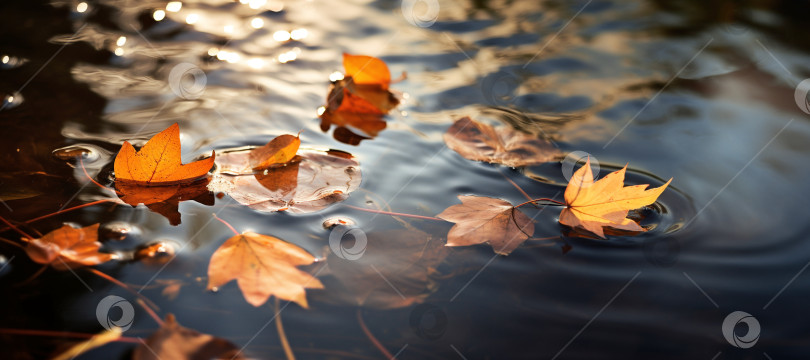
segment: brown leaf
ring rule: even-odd
[[[64,270],[100,264],[110,260],[114,257],[110,254],[100,253],[99,249],[101,245],[98,241],[98,233],[99,223],[82,228],[74,228],[69,225],[64,225],[60,228],[53,231],[38,239],[32,239],[22,238],[28,242],[25,250],[31,259],[37,263],[49,265],[58,270]]]
[[[162,327],[154,333],[142,344],[135,348],[132,356],[132,360],[166,360],[170,359],[197,360],[224,359],[245,359],[238,348],[227,340],[198,332],[180,325],[176,321],[174,315],[168,314]]]
[[[152,137],[138,152],[130,143],[125,141],[114,162],[114,170],[117,181],[125,181],[144,186],[160,186],[183,183],[193,181],[207,174],[213,165],[215,153],[209,158],[193,162],[185,165],[181,163],[181,148],[179,127],[177,123]]]
[[[499,199],[477,196],[458,196],[463,204],[453,205],[436,216],[445,220],[456,223],[451,229],[448,235],[447,246],[465,246],[478,244],[486,242],[490,244],[495,252],[502,255],[507,255],[517,248],[534,233],[534,222],[521,211],[513,207],[509,202]]]
[[[654,203],[672,180],[657,188],[647,190],[648,184],[623,187],[626,167],[614,172],[595,182],[588,158],[585,165],[575,172],[566,188],[564,195],[566,206],[561,212],[559,220],[561,224],[584,229],[600,237],[605,238],[603,227],[633,232],[641,232],[646,230],[627,216],[629,211]]]
[[[469,160],[481,161],[501,164],[512,167],[516,167],[540,164],[554,160],[561,156],[560,151],[554,147],[551,142],[516,130],[510,126],[502,126],[497,128],[475,121],[467,116],[456,121],[447,131],[443,137],[447,146]]]
[[[210,191],[226,193],[239,203],[260,211],[275,211],[310,212],[320,210],[333,203],[341,201],[348,197],[349,193],[357,189],[361,181],[361,174],[358,163],[350,154],[337,151],[300,150],[298,156],[289,163],[275,166],[259,172],[240,173],[248,163],[247,150],[235,150],[221,153],[217,158],[217,169],[209,186]]]
[[[166,217],[169,221],[171,225],[179,225],[181,221],[178,207],[180,202],[189,200],[193,200],[205,205],[214,205],[214,196],[207,188],[209,181],[208,179],[203,179],[190,184],[163,186],[142,186],[128,182],[116,182],[115,186],[119,193],[119,198],[125,203],[134,207],[140,204],[144,204],[149,209]]]
[[[319,280],[296,267],[302,265],[309,265],[316,261],[314,257],[299,247],[274,237],[250,232],[246,232],[230,238],[217,249],[212,256],[208,270],[209,281],[208,290],[219,287],[235,279],[248,303],[257,307],[265,303],[271,295],[275,295],[280,299],[294,301],[304,308],[308,307],[305,288],[324,288]]]

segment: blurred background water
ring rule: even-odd
[[[810,75],[809,3],[802,1],[485,1],[366,1],[190,0],[181,2],[104,0],[96,1],[4,1],[0,6],[0,193],[2,217],[21,221],[110,195],[90,184],[75,163],[54,156],[54,151],[68,146],[86,151],[85,166],[103,182],[109,179],[112,160],[124,139],[139,144],[176,121],[181,127],[184,161],[224,148],[264,144],[276,135],[301,131],[304,146],[350,151],[361,164],[363,182],[347,201],[309,214],[262,213],[237,204],[226,195],[211,205],[189,201],[180,203],[180,226],[143,207],[96,205],[36,223],[35,228],[46,233],[65,221],[85,225],[100,222],[107,251],[126,251],[159,241],[176,251],[177,259],[108,263],[98,268],[142,292],[185,326],[231,340],[253,358],[283,358],[270,306],[251,307],[232,283],[215,293],[205,291],[208,258],[230,233],[210,216],[213,212],[239,229],[273,235],[295,243],[320,258],[327,257],[329,233],[320,224],[331,217],[352,218],[370,239],[366,255],[384,270],[393,263],[416,264],[399,279],[358,278],[310,294],[310,310],[292,304],[282,311],[287,334],[298,358],[380,358],[359,325],[357,313],[391,353],[402,359],[560,358],[777,359],[802,357],[810,346],[807,301],[810,297],[807,189],[810,122],[794,96],[797,84]],[[456,195],[475,194],[520,202],[525,199],[504,177],[510,178],[534,197],[560,197],[567,180],[560,162],[518,170],[468,161],[443,146],[442,133],[461,116],[509,125],[553,140],[563,152],[584,151],[599,160],[602,175],[629,163],[628,183],[660,184],[674,176],[673,184],[643,217],[650,231],[638,236],[593,240],[566,236],[549,242],[530,241],[507,257],[495,256],[489,246],[429,250],[431,256],[412,248],[404,229],[430,239],[427,245],[443,244],[450,224],[408,219],[406,223],[343,206],[390,207],[391,211],[432,216],[458,202]],[[14,247],[0,244],[1,327],[94,333],[102,329],[95,318],[96,304],[107,295],[133,296],[88,273],[48,271],[30,282],[23,282],[40,268]],[[342,70],[342,52],[383,58],[395,76],[408,75],[392,87],[403,103],[386,117],[387,129],[353,146],[319,127],[318,108],[325,103],[331,73]],[[72,338],[0,334],[5,359],[41,359],[65,347]],[[736,348],[724,339],[721,328],[728,313],[740,310],[751,314],[761,323],[761,336],[753,348]],[[560,235],[556,208],[536,214],[538,237]],[[83,355],[82,359],[126,358],[134,344],[116,343]],[[136,306],[136,319],[126,336],[145,337],[158,327]],[[171,72],[185,63],[197,77],[178,79]],[[358,306],[355,295],[364,289],[381,296]],[[336,264],[324,276],[341,277]]]

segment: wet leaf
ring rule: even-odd
[[[113,327],[93,336],[89,339],[73,346],[67,350],[52,358],[51,360],[72,360],[85,353],[93,349],[107,344],[120,338],[122,334],[121,328],[117,327]]]
[[[531,219],[521,211],[515,208],[509,202],[499,199],[477,196],[459,196],[462,204],[454,205],[446,209],[436,217],[455,223],[448,235],[447,246],[465,246],[483,243],[489,243],[495,252],[502,255],[507,255],[517,248],[534,233],[534,225]]]
[[[374,57],[363,55],[354,55],[343,53],[343,63],[346,76],[353,78],[355,84],[372,85],[377,85],[385,89],[387,89],[391,81],[390,71],[384,61]]]
[[[437,286],[433,278],[437,268],[447,256],[447,250],[440,239],[435,239],[427,233],[414,229],[400,229],[394,230],[373,232],[366,234],[367,242],[361,257],[351,260],[342,258],[333,252],[329,253],[326,261],[330,274],[323,279],[327,291],[315,296],[320,300],[336,303],[383,309],[390,309],[406,307],[421,302],[433,292]],[[341,231],[340,227],[331,231]]]
[[[208,270],[209,281],[208,290],[219,287],[235,279],[247,302],[257,307],[265,303],[272,294],[281,299],[293,301],[305,308],[308,307],[305,288],[323,288],[322,282],[296,267],[311,264],[316,260],[313,256],[297,246],[274,237],[250,232],[246,232],[230,238],[217,249],[212,256]]]
[[[22,238],[28,243],[25,250],[29,257],[35,262],[48,265],[58,270],[64,270],[100,264],[110,260],[114,257],[110,254],[100,253],[99,249],[101,245],[98,241],[98,233],[99,223],[82,228],[74,228],[69,225],[64,225],[38,239],[32,239]]]
[[[181,222],[181,218],[178,208],[180,202],[189,200],[193,200],[205,205],[214,205],[214,195],[207,188],[209,181],[208,179],[203,179],[192,183],[181,185],[155,186],[143,186],[133,183],[124,181],[115,183],[115,186],[119,193],[119,198],[125,203],[134,207],[139,204],[143,204],[151,210],[162,215],[168,219],[171,225],[179,225]]]
[[[250,167],[254,170],[259,170],[264,169],[276,164],[283,164],[289,162],[296,155],[301,143],[299,136],[293,136],[288,134],[284,134],[273,139],[264,146],[251,150],[249,154],[249,159]]]
[[[469,160],[481,161],[501,164],[512,167],[516,167],[540,164],[546,162],[553,161],[562,155],[551,142],[516,130],[510,126],[501,126],[497,128],[475,121],[467,116],[456,121],[443,136],[447,146]]]
[[[308,212],[320,210],[333,203],[344,200],[353,191],[359,187],[361,180],[359,164],[350,154],[337,151],[300,150],[297,156],[285,164],[276,164],[262,171],[243,173],[242,169],[248,168],[248,151],[242,150],[222,152],[217,158],[217,169],[208,188],[214,192],[224,192],[240,203],[258,211],[277,211]]]
[[[142,344],[135,349],[132,356],[132,360],[158,360],[175,359],[198,360],[223,359],[245,359],[238,348],[227,340],[198,332],[180,325],[176,321],[174,315],[168,314],[162,327],[154,333]]]
[[[624,186],[624,178],[627,166],[610,174],[595,182],[590,165],[590,158],[585,165],[575,172],[568,184],[564,195],[566,206],[560,214],[559,222],[564,225],[582,228],[600,237],[605,238],[603,227],[621,230],[638,232],[645,231],[638,223],[627,217],[629,211],[654,203],[672,181],[672,178],[665,184],[655,189],[647,189],[648,185]]]
[[[181,151],[179,127],[176,123],[154,136],[137,152],[130,143],[125,141],[114,162],[114,170],[117,181],[131,182],[143,186],[160,186],[190,182],[206,175],[214,164],[215,153],[209,158],[182,165],[181,160]]]

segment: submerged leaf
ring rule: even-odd
[[[226,193],[239,203],[260,211],[277,211],[308,212],[320,210],[333,203],[341,201],[348,197],[349,193],[357,189],[361,181],[361,174],[358,163],[350,154],[337,151],[325,151],[305,150],[299,151],[299,155],[286,164],[278,164],[262,171],[243,173],[243,169],[248,168],[248,151],[242,150],[222,152],[217,158],[217,169],[209,186],[210,191]]]
[[[246,359],[235,345],[224,339],[201,333],[179,325],[173,314],[168,314],[161,328],[155,332],[144,342],[135,349],[132,355],[132,360],[158,360],[177,359],[198,360],[221,359],[241,360]]]
[[[451,229],[448,235],[447,246],[465,246],[478,244],[486,242],[490,244],[495,252],[502,255],[507,255],[517,248],[534,233],[534,224],[530,218],[506,201],[499,199],[477,196],[458,196],[463,204],[453,205],[436,216],[445,220],[456,223]]]
[[[181,149],[179,127],[177,123],[154,136],[137,152],[129,142],[125,141],[114,162],[114,170],[117,181],[127,181],[143,186],[161,186],[189,182],[206,175],[213,165],[216,155],[212,152],[212,157],[183,165],[181,161]]]
[[[308,307],[305,288],[324,288],[319,280],[296,267],[312,264],[316,259],[300,247],[271,236],[248,232],[230,238],[217,249],[212,256],[208,270],[209,281],[208,290],[219,287],[235,279],[247,302],[257,307],[265,303],[272,294],[281,299],[293,301],[305,308]]]
[[[110,260],[114,257],[110,254],[100,253],[99,249],[101,245],[98,241],[98,233],[99,223],[82,228],[74,228],[69,225],[64,225],[38,239],[23,239],[28,242],[25,251],[34,262],[49,265],[58,270],[64,270],[100,264]]]
[[[516,167],[540,164],[554,160],[561,156],[560,151],[549,141],[516,130],[510,126],[503,126],[496,128],[489,125],[475,121],[467,116],[456,121],[447,131],[443,137],[447,146],[469,160],[482,161],[501,164],[512,167]]]
[[[654,203],[672,180],[657,188],[647,189],[648,185],[623,186],[626,167],[614,172],[595,182],[590,165],[590,158],[585,165],[576,171],[569,182],[564,195],[566,206],[561,212],[559,220],[561,224],[584,229],[600,237],[605,238],[603,227],[607,227],[620,230],[640,232],[646,230],[637,223],[627,217],[629,211]]]

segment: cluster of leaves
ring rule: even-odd
[[[182,164],[179,125],[173,124],[150,139],[138,150],[128,142],[124,142],[114,161],[116,201],[135,206],[142,204],[168,218],[172,225],[180,224],[179,201],[191,200],[213,205],[215,192],[226,193],[237,202],[260,211],[310,212],[344,199],[361,184],[359,164],[349,153],[301,149],[300,135],[284,134],[257,148],[214,150],[210,157]],[[523,206],[553,203],[564,206],[559,218],[561,224],[604,238],[606,228],[634,233],[646,230],[628,216],[629,211],[654,203],[671,181],[657,188],[647,189],[647,185],[623,186],[626,167],[595,182],[589,160],[570,177],[562,202],[551,199],[531,199],[517,206],[498,198],[468,195],[459,196],[461,203],[446,209],[436,217],[454,223],[447,236],[446,246],[465,246],[489,242],[496,253],[507,255],[534,235],[534,221],[518,208]],[[272,296],[308,307],[306,289],[323,289],[324,283],[299,267],[314,264],[316,258],[296,245],[272,236],[250,232],[239,233],[228,225],[235,233],[213,253],[208,268],[208,290],[216,289],[235,279],[247,303],[261,307]],[[430,235],[414,228],[395,233],[369,234],[369,248],[384,247],[394,252],[377,252],[358,261],[329,260],[336,286],[350,289],[356,303],[386,308],[407,306],[424,298],[430,269],[444,259],[444,251],[431,247]],[[385,63],[373,57],[344,54],[345,77],[332,82],[326,104],[320,116],[322,130],[326,131],[335,124],[334,138],[354,145],[376,135],[386,127],[384,116],[400,103],[389,89],[391,75]],[[463,116],[455,122],[443,137],[448,146],[467,159],[519,167],[555,161],[563,155],[551,142],[536,135],[523,133],[509,126],[494,127]],[[24,249],[33,261],[59,270],[74,269],[104,263],[116,257],[99,251],[98,224],[77,228],[66,225],[38,238],[30,236],[1,219],[23,235]],[[222,340],[181,327],[170,314],[163,325],[146,343],[159,353],[148,353],[140,347],[134,353],[136,359],[185,357],[201,349],[206,356],[241,357],[234,345]],[[401,278],[411,286],[391,294],[389,284],[370,285],[369,278],[379,280],[381,274],[384,280]],[[384,264],[381,273],[374,264]]]

